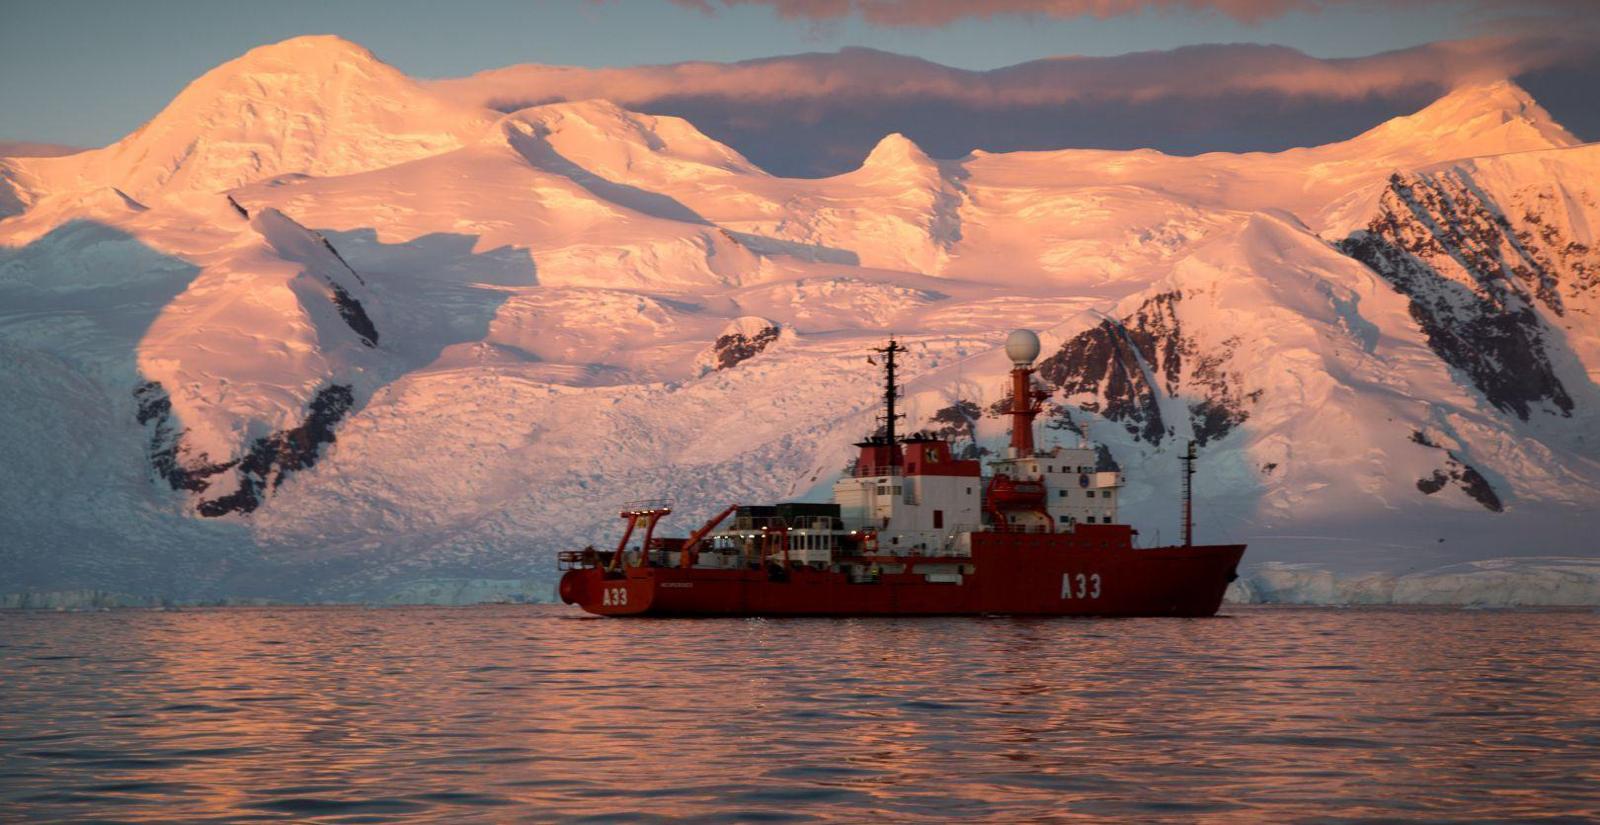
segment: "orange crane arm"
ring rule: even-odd
[[[693,566],[698,554],[698,547],[704,538],[723,521],[737,510],[739,505],[735,504],[730,506],[707,522],[687,539],[680,552],[680,567],[687,568]]]

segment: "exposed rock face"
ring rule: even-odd
[[[1188,380],[1191,395],[1197,391],[1203,393],[1201,399],[1188,404],[1194,438],[1201,447],[1225,437],[1250,417],[1245,402],[1253,403],[1260,399],[1261,391],[1244,394],[1239,388],[1240,381],[1238,376],[1229,372],[1228,367],[1241,342],[1239,336],[1232,336],[1222,342],[1219,348],[1200,352],[1195,356]]]
[[[1366,227],[1339,243],[1341,250],[1366,264],[1410,299],[1410,313],[1423,330],[1432,349],[1449,364],[1462,372],[1493,406],[1526,420],[1539,407],[1566,417],[1573,411],[1573,401],[1551,363],[1552,332],[1541,318],[1538,306],[1557,318],[1565,315],[1569,298],[1593,291],[1600,269],[1587,245],[1565,239],[1560,230],[1532,211],[1525,211],[1519,226],[1459,168],[1436,174],[1393,175],[1380,200],[1379,212]]]
[[[1136,313],[1119,323],[1107,320],[1067,341],[1058,352],[1040,363],[1037,372],[1044,380],[1061,388],[1069,398],[1081,397],[1077,407],[1122,423],[1129,433],[1154,445],[1168,432],[1156,396],[1158,378],[1164,375],[1172,392],[1176,390],[1185,345],[1172,307],[1182,297],[1177,293],[1164,293],[1147,300]]]
[[[1436,469],[1429,477],[1417,480],[1417,488],[1425,494],[1432,495],[1440,491],[1451,481],[1457,482],[1463,492],[1487,509],[1493,512],[1503,512],[1503,505],[1489,482],[1472,466],[1461,462],[1452,455],[1447,461],[1447,469]]]
[[[319,458],[321,445],[335,441],[334,427],[353,406],[354,398],[351,387],[344,385],[332,385],[320,389],[309,405],[309,414],[300,426],[257,439],[246,454],[238,461],[239,485],[234,492],[220,498],[200,502],[198,510],[202,516],[214,517],[236,512],[249,513],[258,507],[266,490],[280,486],[289,473],[313,466]]]
[[[1176,311],[1183,297],[1178,291],[1152,296],[1121,322],[1106,320],[1067,341],[1058,352],[1041,362],[1037,372],[1045,381],[1060,388],[1079,409],[1121,423],[1133,437],[1154,445],[1175,432],[1173,424],[1163,418],[1161,398],[1186,398],[1195,437],[1201,444],[1223,438],[1249,417],[1237,378],[1226,369],[1239,342],[1236,337],[1224,341],[1220,348],[1203,350],[1194,339],[1185,335]]]
[[[1492,486],[1484,476],[1455,452],[1439,444],[1421,430],[1414,430],[1410,438],[1414,443],[1443,451],[1445,455],[1445,467],[1434,471],[1428,476],[1415,482],[1417,489],[1426,495],[1432,495],[1445,488],[1450,481],[1456,482],[1464,493],[1492,512],[1503,512],[1503,504]]]
[[[983,414],[982,409],[974,402],[967,400],[961,400],[934,413],[930,420],[936,426],[928,428],[927,433],[947,440],[953,444],[967,442],[957,453],[957,458],[966,459],[977,459],[989,452],[978,444],[977,423]]]
[[[199,498],[195,510],[202,516],[212,517],[251,512],[259,506],[267,489],[278,487],[289,473],[313,466],[319,458],[321,445],[335,441],[334,428],[355,403],[351,386],[331,385],[319,390],[310,403],[308,417],[298,426],[257,439],[242,457],[217,464],[204,453],[189,457],[173,418],[169,396],[159,382],[146,382],[135,390],[139,423],[152,427],[149,445],[150,466],[174,489],[199,494],[211,489],[216,477],[233,469],[237,473],[238,485],[234,491],[211,499]]]
[[[201,493],[211,486],[210,478],[232,468],[238,461],[213,463],[205,453],[187,457],[182,440],[182,432],[173,420],[170,396],[159,382],[149,381],[139,386],[134,393],[138,404],[137,419],[141,425],[153,425],[148,446],[150,463],[157,475],[166,480],[173,490],[183,490],[193,493]]]
[[[334,303],[341,317],[346,323],[361,339],[366,346],[375,348],[379,334],[360,302],[341,286],[330,280],[329,284],[332,290]]]
[[[719,336],[713,346],[713,358],[714,368],[718,370],[730,368],[762,352],[779,337],[780,330],[777,324],[771,324],[751,330],[730,330]]]
[[[331,275],[324,275],[332,292],[332,300],[345,323],[358,335],[366,346],[375,348],[379,337],[378,330],[360,302],[344,287],[335,281]],[[366,285],[365,281],[324,236],[310,230],[305,230],[320,241],[323,248],[362,286]]]

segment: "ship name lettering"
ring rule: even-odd
[[[1101,594],[1101,576],[1097,573],[1073,573],[1069,572],[1063,574],[1061,593],[1061,598],[1065,600],[1076,599],[1098,599]]]

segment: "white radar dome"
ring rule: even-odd
[[[1010,333],[1006,341],[1005,348],[1007,355],[1012,361],[1015,366],[1022,367],[1031,365],[1039,355],[1041,347],[1039,338],[1033,331],[1025,329],[1019,329]]]

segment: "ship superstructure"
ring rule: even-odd
[[[639,502],[622,510],[627,527],[616,549],[562,552],[561,598],[601,615],[787,615],[1011,613],[1105,615],[1209,615],[1215,612],[1245,548],[1241,545],[1196,546],[1189,542],[1173,547],[1135,548],[1132,527],[1117,523],[1117,503],[1124,476],[1091,446],[1037,448],[1033,423],[1047,394],[1034,386],[1032,365],[1039,352],[1038,337],[1020,329],[1009,336],[1011,435],[1005,454],[986,463],[954,457],[949,441],[925,434],[897,436],[896,355],[906,350],[893,340],[875,351],[885,366],[884,427],[856,445],[859,455],[833,487],[832,501],[729,506],[686,539],[657,537],[656,524],[672,510],[667,502]]]

